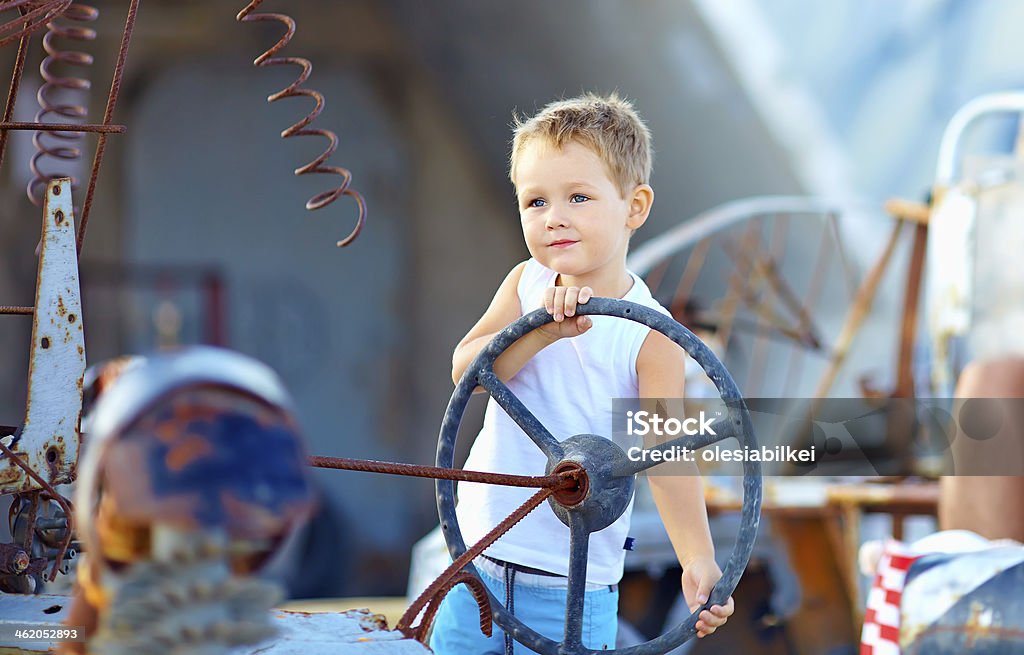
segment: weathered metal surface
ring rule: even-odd
[[[21,432],[10,439],[10,448],[22,456],[26,464],[52,485],[74,481],[80,441],[80,425],[82,398],[82,381],[85,368],[85,348],[70,180],[62,178],[50,183],[45,197],[41,246],[38,267],[36,294],[25,417]],[[39,489],[41,485],[6,456],[0,459],[0,494]]]
[[[75,611],[90,618],[89,648],[110,655],[157,655],[194,653],[201,643],[204,654],[225,653],[239,645],[260,643],[273,633],[263,613],[282,598],[278,585],[260,581],[254,574],[272,557],[294,527],[307,518],[315,502],[304,450],[289,396],[277,376],[266,366],[241,354],[211,347],[190,347],[144,357],[114,360],[93,377],[96,399],[89,415],[89,446],[83,458],[76,493],[80,535],[91,556],[80,569]]]
[[[543,655],[573,655],[598,652],[586,648],[580,640],[589,534],[609,524],[622,513],[632,493],[632,476],[655,463],[651,461],[638,468],[628,465],[624,452],[615,457],[602,450],[618,447],[608,440],[598,450],[594,435],[577,435],[559,444],[492,371],[494,362],[508,347],[525,334],[554,319],[542,308],[521,318],[497,334],[471,364],[456,387],[446,411],[439,436],[436,465],[449,469],[454,463],[455,443],[464,411],[476,385],[484,387],[548,457],[548,472],[569,461],[585,470],[589,490],[583,502],[570,493],[571,506],[560,505],[556,513],[570,527],[570,553],[565,634],[562,643],[545,638],[518,620],[488,591],[494,621],[520,643]],[[735,381],[711,350],[690,331],[664,315],[637,304],[613,299],[595,298],[576,309],[580,315],[606,315],[639,322],[668,336],[698,362],[723,398],[735,405],[728,422],[732,428],[717,438],[736,437],[746,447],[757,447],[750,417]],[[661,636],[640,645],[612,651],[621,655],[652,655],[669,651],[694,635],[698,614],[712,605],[721,604],[732,594],[751,555],[759,523],[762,491],[759,462],[746,461],[744,467],[742,519],[735,546],[710,599],[682,623]],[[477,544],[467,549],[456,514],[454,484],[448,480],[437,480],[436,493],[441,525],[454,565],[476,576],[472,558],[506,529],[510,519],[523,516],[544,497],[551,495],[551,489],[542,490]],[[684,436],[659,446],[694,445],[695,440]]]
[[[1024,597],[1020,592],[1024,579],[1024,547],[1014,545],[967,553],[937,553],[922,556],[911,565],[903,592],[901,605],[900,644],[905,655],[957,655],[968,652],[977,655],[1010,655],[1024,652]]]
[[[0,573],[5,573],[18,575],[24,572],[28,567],[30,563],[30,559],[27,553],[21,547],[14,544],[6,544],[0,543]]]
[[[313,613],[272,610],[271,624],[279,632],[277,636],[256,646],[246,646],[231,650],[231,655],[344,655],[351,653],[362,655],[425,655],[430,651],[420,643],[403,637],[398,631],[389,631],[383,618],[364,610],[355,610],[339,613]],[[50,595],[25,596],[0,594],[0,649],[16,648],[26,653],[46,653],[56,646],[55,642],[18,642],[7,635],[8,630],[14,626],[57,629],[65,627],[72,599],[66,596]]]

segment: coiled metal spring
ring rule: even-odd
[[[87,112],[84,96],[91,88],[90,79],[80,76],[60,76],[53,70],[55,65],[79,67],[90,67],[93,63],[93,56],[87,52],[59,49],[59,39],[83,42],[94,41],[97,31],[83,24],[94,22],[100,13],[95,7],[75,2],[67,8],[64,17],[79,24],[73,25],[55,21],[49,23],[47,32],[43,38],[43,48],[47,55],[40,64],[40,73],[44,81],[37,94],[37,99],[40,109],[35,118],[35,122],[43,122],[47,116],[56,115],[71,122],[86,118]],[[74,162],[82,157],[82,150],[75,143],[84,136],[81,132],[49,132],[37,131],[32,138],[36,151],[30,161],[30,167],[33,177],[25,189],[29,198],[36,206],[41,206],[45,188],[51,178],[62,175],[58,172],[44,172],[40,167],[40,160],[49,159]],[[66,97],[68,93],[78,95],[73,103]],[[78,179],[72,178],[72,189],[77,188]]]
[[[292,84],[280,91],[268,96],[268,102],[272,103],[285,98],[304,96],[315,99],[315,107],[304,117],[281,133],[282,138],[301,136],[320,136],[328,140],[328,146],[322,154],[309,163],[296,169],[294,174],[301,175],[316,173],[324,173],[336,175],[342,178],[341,185],[320,193],[307,200],[306,210],[317,210],[331,204],[343,195],[352,197],[357,204],[359,212],[355,227],[345,238],[337,242],[338,247],[348,246],[358,235],[364,224],[366,216],[366,204],[361,194],[350,187],[352,176],[348,169],[338,166],[326,165],[326,160],[337,150],[338,138],[334,131],[309,126],[321,113],[325,103],[323,95],[318,91],[303,87],[312,70],[312,64],[308,59],[297,57],[277,57],[278,53],[288,45],[295,33],[296,23],[290,16],[278,13],[254,13],[264,0],[252,0],[235,18],[241,22],[273,21],[285,25],[286,33],[277,43],[254,60],[254,65],[258,67],[285,65],[295,65],[302,68],[300,75]]]

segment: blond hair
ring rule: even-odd
[[[616,183],[623,197],[637,185],[649,183],[653,158],[650,132],[630,102],[613,93],[605,97],[590,93],[574,98],[552,102],[531,118],[514,116],[512,147],[510,157],[510,178],[514,185],[517,161],[527,143],[538,140],[549,146],[560,148],[569,142],[575,140],[588,147],[598,155],[608,167],[611,179]]]

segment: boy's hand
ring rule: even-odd
[[[686,563],[682,577],[682,588],[684,596],[691,613],[707,601],[714,585],[721,577],[721,571],[713,558],[696,558]],[[724,605],[713,605],[707,610],[702,611],[696,624],[698,638],[714,633],[717,628],[724,624],[734,611],[734,602],[731,596]]]
[[[545,290],[544,305],[547,312],[553,315],[555,321],[538,328],[542,333],[553,341],[563,338],[579,336],[589,330],[593,323],[589,316],[576,316],[577,305],[587,303],[592,296],[592,289],[588,287],[549,287]]]

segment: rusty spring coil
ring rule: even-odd
[[[253,13],[265,0],[253,0],[235,16],[239,22],[253,22],[272,21],[285,25],[286,33],[279,41],[254,60],[254,65],[260,67],[295,65],[302,68],[300,75],[294,82],[282,90],[269,96],[267,100],[272,103],[285,98],[305,96],[314,99],[315,107],[304,117],[281,133],[282,138],[301,136],[320,136],[328,140],[328,145],[325,151],[311,162],[294,170],[296,176],[314,173],[324,173],[336,175],[342,178],[341,185],[315,195],[306,202],[306,210],[316,210],[328,206],[343,195],[352,197],[358,205],[358,217],[354,228],[345,238],[337,242],[338,247],[348,246],[360,233],[366,218],[366,204],[360,193],[350,188],[352,176],[348,169],[338,166],[326,165],[326,161],[337,149],[339,139],[333,131],[321,128],[313,128],[309,125],[320,115],[325,104],[323,96],[319,91],[301,87],[309,78],[312,68],[311,61],[300,57],[277,57],[278,53],[287,46],[295,34],[296,24],[292,17],[279,13]]]
[[[60,39],[87,42],[96,39],[96,30],[84,25],[70,25],[51,21],[48,25],[48,31],[42,39],[46,56],[39,65],[40,75],[44,81],[37,93],[37,99],[40,109],[35,118],[35,122],[43,122],[47,116],[55,115],[72,122],[86,118],[87,112],[83,97],[78,99],[79,104],[56,98],[54,94],[65,93],[85,94],[91,87],[90,79],[80,76],[61,76],[54,72],[53,65],[88,67],[93,64],[93,56],[85,51],[61,50],[58,44]],[[81,159],[82,151],[75,143],[83,137],[82,132],[50,132],[36,131],[32,139],[36,152],[29,161],[33,178],[26,187],[27,196],[37,206],[41,206],[46,186],[52,178],[63,176],[58,172],[45,173],[40,167],[40,161],[46,159],[65,161],[75,161]],[[79,23],[91,23],[99,17],[99,10],[93,7],[79,2],[69,5],[64,15],[67,20]],[[77,188],[78,180],[72,177],[72,190]]]
[[[19,10],[20,16],[0,24],[0,48],[31,34],[62,14],[72,4],[72,0],[7,0],[0,2],[0,12],[15,9]]]

